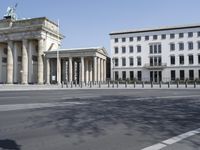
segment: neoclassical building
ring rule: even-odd
[[[60,43],[64,36],[59,33],[59,28],[57,24],[51,21],[45,17],[28,19],[16,20],[11,17],[7,16],[4,19],[0,20],[0,83],[15,84],[15,83],[22,84],[31,84],[58,83],[70,81],[80,81],[84,82],[91,81],[106,81],[106,62],[108,55],[105,49],[100,47],[94,48],[70,49],[60,49]]]

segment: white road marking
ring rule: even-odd
[[[200,134],[200,128],[198,128],[198,129],[187,132],[174,137],[168,139],[161,142],[145,148],[141,150],[159,150],[163,148],[168,146],[169,145],[176,143],[184,139],[188,138],[197,134]]]
[[[79,105],[88,104],[84,102],[85,103],[81,102],[57,102],[55,103],[39,103],[23,104],[12,104],[4,105],[0,105],[0,111],[8,111],[19,110],[32,109],[39,108],[54,107],[61,106],[65,106],[69,105],[70,106],[75,105]]]

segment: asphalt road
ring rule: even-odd
[[[151,146],[178,135],[200,128],[200,90],[195,89],[191,90],[187,89],[183,90],[179,89],[167,90],[155,90],[108,89],[88,89],[86,90],[64,90],[24,91],[0,92],[0,149],[13,150],[140,150]],[[163,150],[182,150],[186,149],[195,150],[200,150],[200,134],[196,134],[170,145],[166,144]]]

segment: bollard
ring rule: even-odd
[[[127,81],[125,81],[125,88],[127,88]]]
[[[119,81],[117,81],[117,89],[119,86]]]
[[[185,81],[185,87],[186,89],[188,84],[187,81]]]
[[[86,88],[87,84],[86,81],[84,83]]]
[[[144,88],[144,82],[142,82],[142,88]]]
[[[77,87],[77,80],[75,80],[75,87]]]
[[[136,82],[134,80],[134,88],[136,88]]]
[[[159,85],[160,89],[161,88],[162,84],[160,80]]]
[[[194,88],[196,88],[196,81],[194,81]]]
[[[73,88],[73,81],[71,81],[71,88]]]
[[[179,81],[177,81],[177,88],[179,88]]]
[[[115,82],[113,80],[112,85],[113,89],[114,87]]]
[[[168,82],[168,88],[170,88],[170,82]]]
[[[80,87],[83,88],[83,83],[84,82],[80,81]]]
[[[110,88],[110,81],[108,81],[108,88]]]
[[[99,88],[101,88],[101,82],[99,82]]]
[[[151,80],[151,88],[153,88],[153,82]]]
[[[92,88],[92,81],[90,81],[90,88]]]
[[[66,83],[66,88],[68,88],[68,80]]]
[[[64,81],[62,81],[62,88],[64,88]]]

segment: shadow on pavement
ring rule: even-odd
[[[20,150],[20,146],[13,140],[7,139],[3,139],[5,140],[0,140],[0,148],[8,150]]]
[[[62,134],[67,137],[75,135],[89,135],[94,137],[107,134],[105,129],[114,126],[119,125],[123,125],[130,131],[138,131],[144,135],[148,135],[155,139],[159,141],[196,129],[200,127],[200,101],[197,97],[196,99],[190,98],[163,99],[133,100],[138,97],[128,96],[103,96],[98,98],[92,98],[77,100],[76,101],[88,102],[88,104],[83,105],[67,106],[51,108],[48,109],[48,113],[44,114],[30,118],[32,121],[35,127],[54,125],[57,130]],[[124,133],[128,135],[126,136],[131,136],[133,134],[131,133]]]

